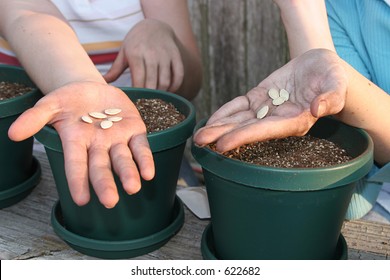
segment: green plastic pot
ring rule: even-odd
[[[228,158],[205,147],[192,145],[192,154],[202,167],[209,201],[215,254],[215,258],[224,259],[332,259],[337,258],[337,245],[341,236],[341,229],[350,200],[357,181],[369,172],[373,163],[373,142],[365,131],[349,126],[330,118],[323,118],[318,121],[309,132],[313,136],[330,140],[344,148],[354,159],[346,163],[325,168],[277,168],[255,165]],[[196,128],[205,125],[204,120]]]
[[[12,123],[26,110],[32,107],[43,96],[37,88],[23,95],[0,101],[0,208],[4,208],[12,205],[18,202],[27,196],[38,183],[40,179],[41,170],[39,162],[34,158],[32,153],[33,147],[33,137],[20,142],[11,141],[8,136],[8,130]],[[22,68],[4,65],[0,65],[0,81],[5,82],[10,82],[23,84],[35,88],[36,87]]]
[[[129,88],[121,88],[134,101],[140,98],[159,98],[171,103],[187,117],[183,122],[166,130],[148,134],[148,140],[153,154],[156,172],[153,181],[142,181],[142,188],[137,194],[133,195],[126,194],[118,177],[114,175],[117,185],[120,198],[118,203],[113,209],[107,209],[102,205],[91,187],[91,200],[87,205],[80,207],[73,202],[69,190],[65,174],[63,153],[60,139],[56,131],[48,125],[35,135],[36,139],[44,145],[50,163],[59,197],[59,205],[53,207],[52,218],[52,225],[57,234],[76,250],[95,257],[115,259],[120,258],[128,258],[147,253],[163,245],[180,229],[184,221],[184,214],[179,208],[183,207],[176,197],[176,187],[181,163],[187,139],[191,136],[195,125],[195,111],[193,105],[185,99],[177,95],[156,90]]]

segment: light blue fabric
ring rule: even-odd
[[[390,93],[390,6],[383,0],[326,0],[326,5],[328,14],[328,18],[333,40],[338,54],[342,58],[362,74],[388,93]],[[375,177],[377,168],[374,168],[370,174],[358,184],[348,209],[346,219],[356,219],[360,218],[369,212],[375,203],[381,188],[381,182],[390,181],[390,169],[388,164],[379,171],[383,175]]]

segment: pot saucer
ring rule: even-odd
[[[212,232],[212,227],[211,223],[207,225],[203,233],[201,243],[201,249],[202,255],[205,260],[216,260],[221,259],[217,256],[216,251],[214,245],[214,240]],[[346,241],[342,234],[340,234],[337,245],[336,250],[336,252],[334,260],[347,260],[348,256],[348,249]]]
[[[32,170],[34,170],[31,176],[26,180],[20,184],[0,192],[0,209],[8,207],[20,201],[29,195],[35,186],[39,183],[41,176],[41,167],[39,161],[33,156],[32,166]]]
[[[141,238],[129,240],[117,241],[110,241],[93,239],[84,237],[71,232],[64,227],[62,221],[61,207],[58,200],[52,208],[51,221],[53,228],[57,235],[67,243],[72,248],[86,255],[106,259],[120,259],[131,258],[149,253],[161,247],[171,239],[181,228],[184,222],[184,210],[182,202],[176,196],[173,212],[173,221],[164,229],[154,234]]]

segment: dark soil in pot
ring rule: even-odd
[[[183,121],[186,117],[181,113],[177,109],[172,103],[168,103],[161,99],[137,99],[134,104],[140,113],[142,118],[145,123],[148,133],[162,131],[169,128],[174,126]],[[158,114],[155,113],[158,112]]]
[[[0,101],[23,95],[33,90],[33,88],[23,84],[19,83],[8,82],[4,81],[0,81]]]
[[[325,139],[322,139],[308,135],[300,137],[289,137],[281,139],[275,139],[262,142],[256,142],[244,145],[233,150],[224,153],[223,155],[227,157],[249,163],[267,166],[285,168],[307,168],[326,167],[347,162],[353,158],[345,150],[337,144]],[[208,146],[215,151],[215,145],[212,144]]]

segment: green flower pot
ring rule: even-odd
[[[255,165],[228,158],[205,147],[192,146],[192,153],[203,169],[210,207],[211,217],[211,225],[204,234],[202,245],[204,258],[210,258],[210,252],[215,252],[214,257],[220,259],[337,259],[340,255],[341,229],[356,181],[366,175],[370,170],[373,163],[373,142],[365,131],[348,126],[328,117],[318,120],[309,133],[313,136],[330,140],[344,148],[354,159],[347,163],[325,168],[277,168]],[[197,125],[197,129],[204,125],[204,121]]]
[[[4,100],[0,100],[0,208],[4,208],[12,205],[18,202],[27,196],[38,183],[40,179],[41,170],[39,162],[34,158],[32,153],[33,145],[33,137],[20,142],[11,141],[8,136],[8,130],[12,123],[26,110],[32,107],[43,96],[37,88],[23,95]],[[0,81],[18,83],[36,88],[36,87],[22,68],[4,65],[0,65]]]
[[[119,179],[115,176],[120,199],[117,205],[112,209],[106,209],[99,201],[91,186],[91,200],[87,205],[80,207],[73,202],[69,190],[65,174],[63,153],[60,138],[55,130],[47,126],[36,135],[36,139],[44,145],[51,166],[59,197],[59,203],[53,207],[52,216],[52,225],[57,234],[76,250],[88,255],[108,259],[129,258],[148,253],[162,246],[180,229],[184,221],[184,214],[181,203],[176,196],[176,187],[181,163],[187,139],[191,136],[195,125],[195,111],[193,105],[185,99],[177,95],[160,91],[146,89],[122,88],[133,101],[140,98],[159,98],[171,103],[187,117],[182,123],[165,130],[148,134],[148,140],[153,154],[156,171],[154,179],[150,181],[142,181],[142,188],[136,195],[130,195],[126,194]]]

